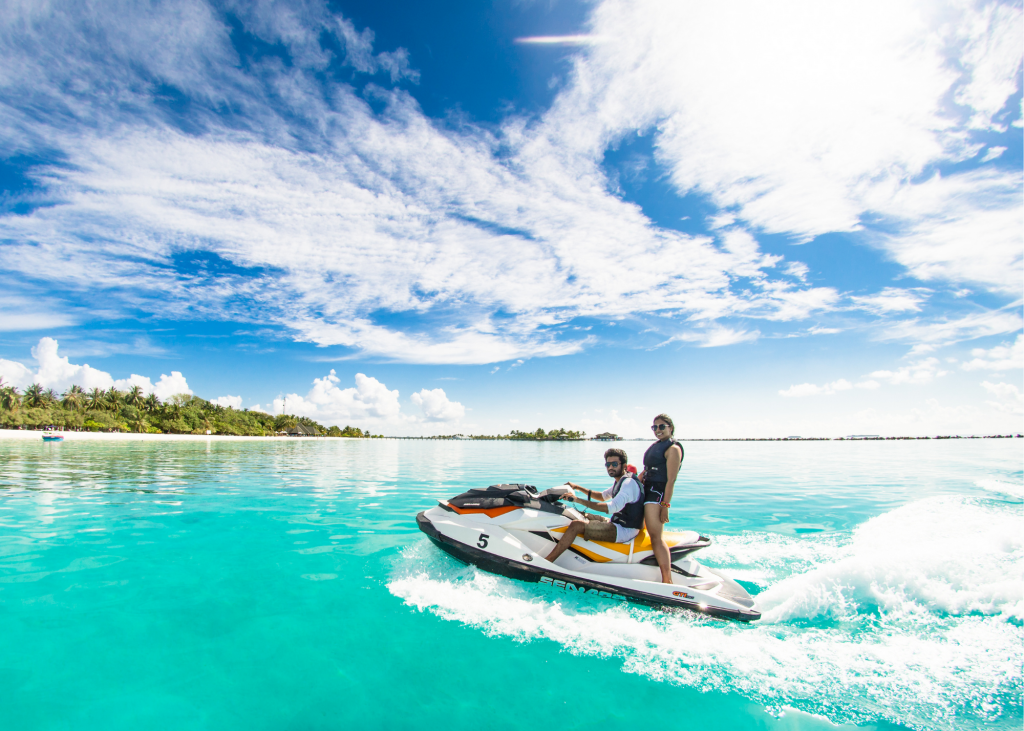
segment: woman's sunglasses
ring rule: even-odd
[[[669,427],[669,425],[665,424],[657,424],[651,426],[652,431],[659,431],[670,428]]]

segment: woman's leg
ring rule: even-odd
[[[649,503],[644,505],[645,523],[652,545],[654,554],[661,572],[663,583],[672,584],[671,567],[671,555],[662,535],[663,525],[660,521],[660,505],[656,503]]]

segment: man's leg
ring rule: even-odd
[[[573,542],[577,536],[583,533],[588,523],[581,520],[573,520],[570,524],[561,538],[549,555],[545,558],[550,562],[554,562]]]
[[[587,540],[593,540],[611,542],[615,542],[617,538],[617,530],[615,524],[607,521],[601,522],[593,521],[586,524],[583,537]]]

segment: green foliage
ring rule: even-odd
[[[585,432],[568,430],[561,428],[551,430],[546,432],[543,428],[539,428],[534,432],[521,432],[517,430],[513,430],[507,437],[496,437],[499,438],[505,438],[513,440],[579,440],[585,438]]]
[[[138,386],[124,393],[114,388],[105,391],[95,388],[86,393],[80,386],[74,385],[61,396],[36,384],[27,388],[23,397],[16,388],[0,380],[0,428],[43,428],[50,425],[73,429],[83,429],[95,431],[129,431],[141,433],[220,434],[247,436],[271,436],[299,425],[315,429],[321,434],[340,437],[371,438],[370,433],[351,426],[327,428],[308,417],[292,415],[272,415],[261,412],[222,407],[190,394],[176,394],[163,403],[154,395],[145,396]]]

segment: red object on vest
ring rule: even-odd
[[[637,468],[631,464],[627,464],[626,469],[626,471],[633,474],[637,474]]]

